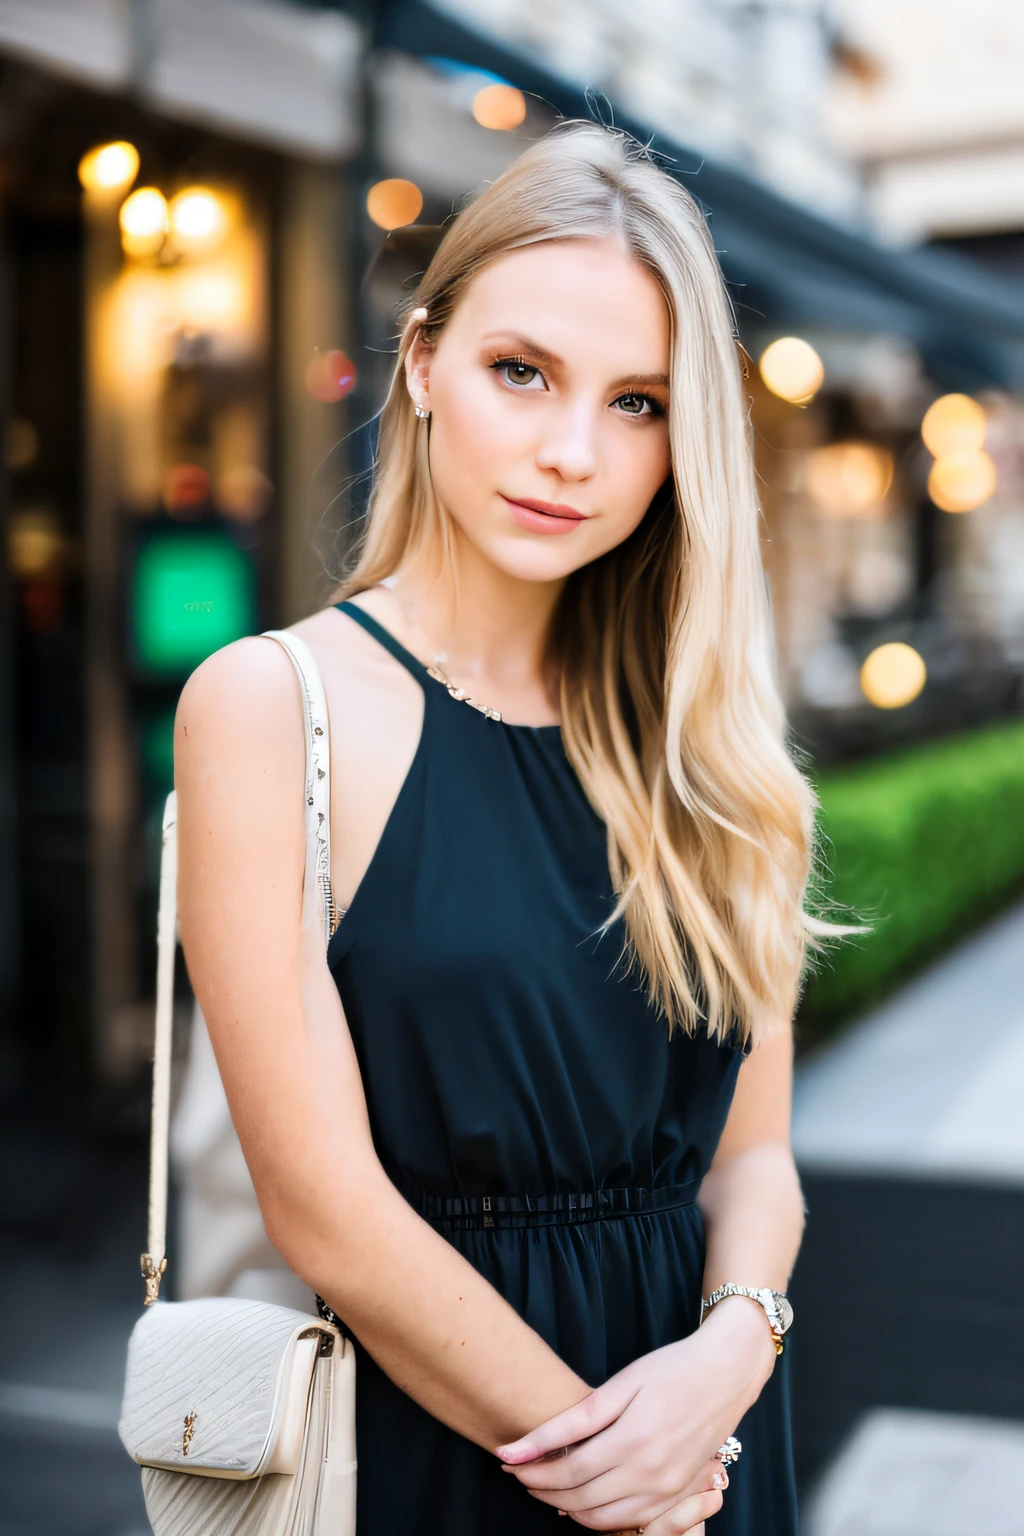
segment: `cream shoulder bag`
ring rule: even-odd
[[[157,993],[147,1254],[141,1255],[147,1305],[130,1338],[120,1430],[121,1441],[142,1470],[146,1508],[155,1536],[356,1536],[355,1363],[353,1346],[330,1321],[280,1306],[234,1298],[212,1298],[173,1303],[158,1300],[165,1259],[173,985],[177,919],[176,797],[172,792],[165,808],[160,883]],[[330,891],[329,737],[326,701],[318,669],[307,647],[293,635],[270,631],[291,657],[300,681],[306,726],[306,859],[302,924],[317,923],[326,945],[336,916]]]

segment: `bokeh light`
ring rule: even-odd
[[[869,442],[848,441],[828,445],[814,450],[808,457],[805,473],[806,488],[820,511],[830,517],[849,517],[879,515],[893,478],[894,464],[892,453]]]
[[[332,403],[342,400],[356,385],[356,369],[350,358],[342,349],[332,349],[324,353],[316,353],[308,364],[305,373],[305,385],[308,392],[317,400],[323,403]]]
[[[980,449],[965,449],[947,453],[936,459],[928,477],[928,493],[934,503],[946,512],[959,513],[973,510],[989,499],[996,490],[998,477],[995,463],[989,454]]]
[[[865,659],[860,672],[860,683],[865,696],[871,704],[883,709],[901,708],[913,701],[921,692],[925,684],[927,674],[924,659],[911,645],[901,642],[889,642],[874,649]]]
[[[184,328],[195,333],[214,332],[226,334],[243,326],[252,297],[248,275],[243,267],[217,262],[192,267],[186,266],[179,270],[177,289],[179,313]]]
[[[52,512],[44,509],[29,509],[12,514],[7,529],[7,561],[10,572],[17,580],[29,580],[52,576],[59,569],[64,556],[66,542],[58,520]]]
[[[759,364],[759,370],[764,383],[774,394],[791,403],[800,404],[808,403],[824,382],[824,366],[815,349],[805,340],[795,337],[783,337],[771,343],[762,354]]]
[[[169,207],[170,228],[176,247],[181,254],[189,256],[203,255],[214,250],[223,240],[227,232],[228,218],[223,200],[211,189],[200,186],[192,186],[181,191],[172,198]]]
[[[248,464],[238,464],[224,471],[217,480],[215,494],[217,505],[224,515],[236,522],[247,523],[254,522],[265,513],[273,497],[273,486],[267,475],[257,466]]]
[[[30,420],[20,417],[14,417],[7,422],[5,444],[5,462],[9,471],[18,472],[28,468],[37,460],[39,449],[39,436],[37,430]]]
[[[145,187],[132,192],[121,206],[119,214],[122,247],[127,255],[138,258],[152,257],[159,253],[170,227],[168,207],[163,194],[155,187]]]
[[[169,467],[164,476],[163,499],[166,510],[173,516],[188,518],[198,515],[210,498],[210,476],[203,466],[189,462],[180,462]]]
[[[401,178],[388,178],[374,184],[369,190],[366,201],[367,211],[372,221],[382,229],[391,230],[414,223],[423,207],[423,195],[414,182]]]
[[[523,92],[511,85],[503,83],[492,83],[481,88],[474,97],[472,108],[473,118],[483,127],[494,130],[509,131],[521,125],[526,117],[527,106]]]
[[[94,147],[81,158],[78,168],[79,181],[84,189],[91,192],[105,191],[109,192],[124,191],[133,184],[139,168],[139,154],[134,145],[127,141],[116,141]]]
[[[940,397],[929,408],[922,421],[921,434],[926,446],[935,458],[962,451],[980,450],[984,444],[986,432],[986,414],[983,407],[971,397],[963,394],[954,393]]]

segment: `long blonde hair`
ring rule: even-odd
[[[625,136],[588,124],[563,124],[529,149],[453,220],[409,305],[427,308],[421,331],[428,342],[440,333],[473,276],[502,253],[537,242],[614,237],[657,277],[672,321],[669,424],[673,477],[632,537],[572,575],[560,600],[552,641],[567,754],[607,830],[610,867],[626,929],[628,952],[669,1024],[694,1032],[704,1020],[711,1035],[758,1039],[788,1020],[796,1003],[807,943],[827,927],[803,911],[813,840],[815,796],[786,749],[784,712],[775,675],[769,601],[759,548],[759,510],[735,322],[705,220],[694,198]],[[404,378],[405,356],[417,328],[407,324],[380,424],[378,461],[359,555],[341,589],[346,596],[373,586],[446,535],[447,519],[431,488],[426,430],[420,430]]]

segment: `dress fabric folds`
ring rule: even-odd
[[[590,805],[565,753],[559,728],[506,725],[459,701],[361,607],[338,605],[421,683],[425,704],[420,742],[375,853],[327,952],[361,1067],[376,1150],[399,1189],[581,1377],[595,1386],[642,1354],[686,1336],[698,1326],[705,1237],[696,1196],[727,1117],[742,1055],[739,1045],[669,1031],[623,958],[623,924],[602,928],[614,906],[604,825]],[[539,1536],[575,1528],[502,1472],[497,1459],[436,1420],[391,1382],[357,1338],[358,1536]],[[744,1446],[721,1512],[708,1527],[713,1536],[795,1536],[796,1520],[785,1357],[738,1431]]]

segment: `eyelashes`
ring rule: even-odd
[[[503,377],[505,382],[511,389],[525,392],[530,389],[536,379],[543,377],[540,367],[530,363],[521,355],[508,355],[496,358],[488,366],[490,370]],[[621,410],[619,414],[637,419],[665,418],[666,409],[662,402],[652,396],[639,391],[627,391],[612,401],[613,406],[626,401],[634,402],[646,408]],[[510,377],[513,371],[530,375],[527,379]]]
[[[491,370],[505,376],[505,381],[514,388],[526,388],[532,382],[534,377],[540,377],[540,369],[530,364],[521,356],[508,356],[496,359],[489,365]],[[511,369],[529,373],[532,377],[527,380],[514,380],[508,376]]]
[[[618,397],[614,403],[618,404],[625,400],[636,401],[645,405],[649,408],[647,412],[641,411],[624,411],[620,414],[642,418],[647,415],[660,418],[666,417],[666,410],[662,403],[652,396],[638,392],[631,392]]]

